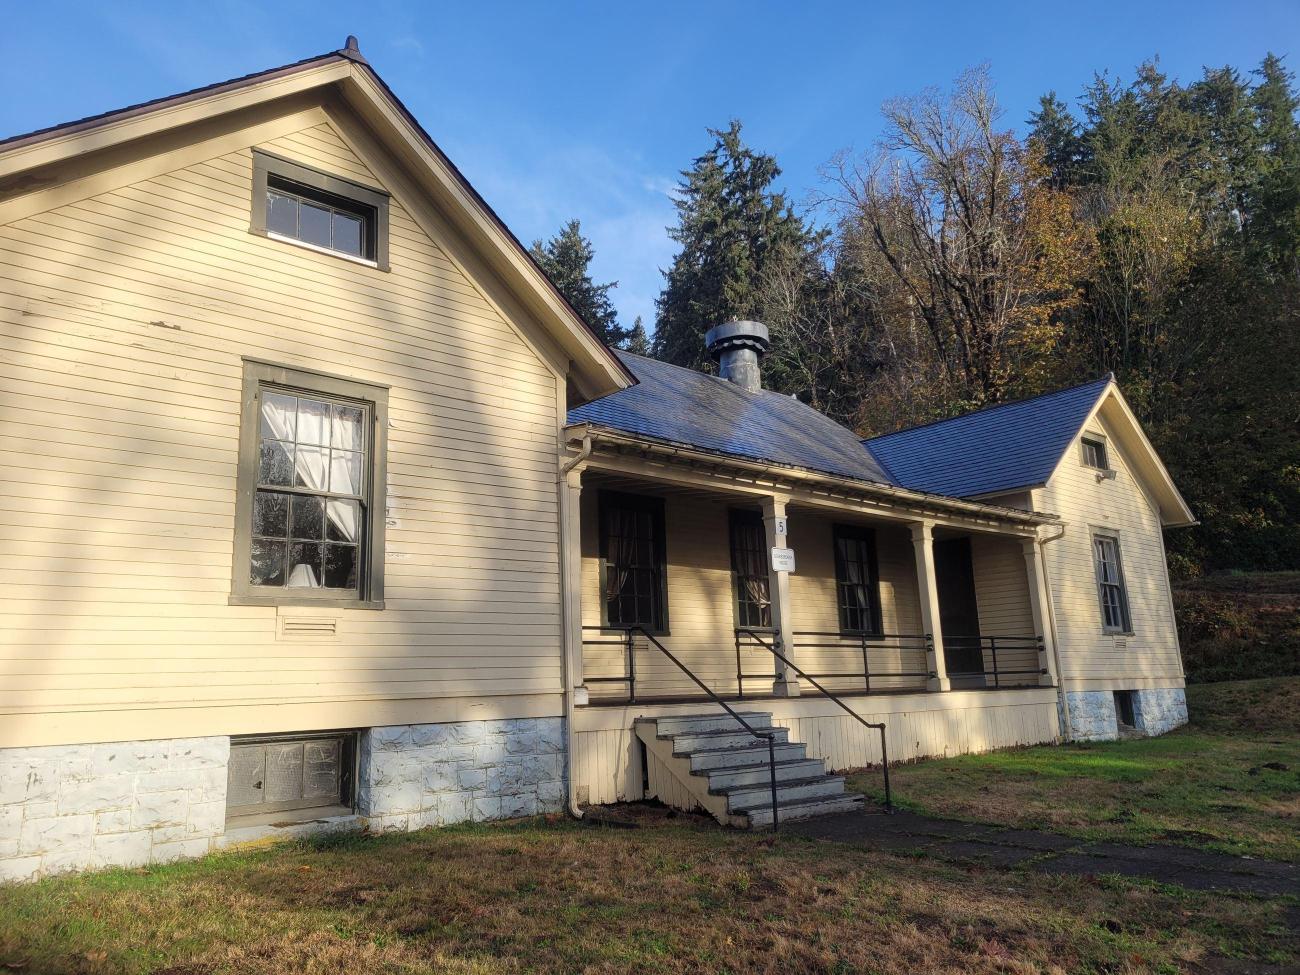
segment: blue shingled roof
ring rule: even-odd
[[[769,391],[751,392],[720,378],[629,353],[617,352],[620,359],[637,377],[639,384],[568,411],[569,423],[589,422],[652,438],[732,455],[885,484],[894,483],[868,451],[864,450],[854,433],[796,399]]]
[[[1113,377],[1108,375],[1090,383],[865,440],[864,445],[899,484],[909,489],[966,498],[1019,489],[1045,483]]]

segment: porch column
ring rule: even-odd
[[[911,534],[914,547],[922,625],[925,632],[931,636],[932,647],[927,656],[928,669],[936,676],[929,679],[927,689],[931,691],[949,691],[951,686],[946,670],[937,586],[933,554],[933,523],[928,520],[911,524]]]
[[[560,494],[562,534],[562,586],[564,606],[564,643],[569,665],[568,674],[574,696],[574,704],[578,706],[586,705],[589,700],[589,692],[584,681],[581,581],[581,514],[582,466],[566,472]]]
[[[789,589],[789,572],[773,570],[770,554],[770,548],[787,548],[786,497],[770,496],[763,499],[763,514],[768,551],[769,590],[772,625],[779,637],[779,651],[792,661],[796,660],[793,641]],[[776,659],[776,677],[773,687],[773,693],[778,696],[789,697],[800,696],[800,686],[796,675]]]
[[[1045,583],[1045,572],[1041,550],[1036,537],[1022,539],[1022,548],[1026,564],[1029,598],[1035,632],[1040,638],[1039,651],[1039,664],[1044,673],[1040,675],[1040,686],[1057,686],[1054,645],[1051,629],[1051,621]]]

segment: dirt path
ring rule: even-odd
[[[913,852],[948,860],[1005,868],[1022,867],[1044,872],[1083,875],[1117,874],[1202,890],[1229,890],[1263,896],[1300,896],[1300,865],[1207,852],[1172,846],[1135,846],[1110,842],[1090,841],[1048,832],[966,823],[901,812],[889,816],[882,813],[852,813],[787,824],[782,830],[816,839],[854,844],[865,848],[904,853]]]

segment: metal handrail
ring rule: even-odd
[[[808,674],[809,678],[832,679],[856,678],[863,680],[865,693],[873,693],[872,679],[920,678],[931,679],[936,675],[929,669],[916,671],[888,670],[872,672],[869,651],[876,650],[920,651],[928,656],[933,647],[932,638],[930,634],[849,633],[838,631],[796,631],[793,635],[797,637],[827,638],[813,642],[800,641],[799,645],[809,649],[834,650],[858,649],[862,658],[862,671],[826,672]],[[766,634],[774,638],[780,634],[775,629],[758,627],[742,628],[736,630],[737,668],[737,682],[742,698],[745,681],[763,678],[771,675],[744,673],[741,656],[742,635]]]
[[[880,732],[882,763],[881,763],[885,796],[885,808],[888,813],[893,811],[891,790],[889,778],[889,765],[887,753],[886,726],[884,722],[869,722],[854,711],[836,695],[829,691],[776,648],[780,643],[779,635],[773,636],[773,644],[768,644],[755,630],[743,630],[761,646],[765,648],[787,667],[805,679],[825,696],[865,727],[876,729]]]
[[[627,681],[629,685],[629,701],[635,703],[635,682],[633,632],[638,633],[672,662],[746,731],[753,737],[767,741],[768,751],[772,817],[772,831],[777,831],[779,824],[777,778],[776,772],[775,749],[776,732],[772,731],[761,731],[754,728],[649,632],[644,627],[633,625],[629,626],[603,626],[599,629],[625,630],[628,653],[628,676],[623,678],[593,678],[597,680],[616,681]],[[604,641],[609,645],[615,641]]]
[[[994,689],[1000,689],[1002,676],[1045,675],[1048,671],[1042,667],[1009,670],[1000,668],[998,661],[998,652],[999,644],[1005,650],[1022,650],[1033,649],[1041,652],[1044,642],[1042,636],[995,636],[973,635],[952,635],[944,634],[945,644],[950,646],[960,642],[975,645],[982,654],[985,649],[989,650],[992,662],[992,670],[983,670],[979,673],[986,678],[992,674]]]

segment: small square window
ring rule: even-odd
[[[1081,439],[1083,462],[1086,466],[1103,471],[1109,469],[1106,445],[1103,440],[1085,437]]]
[[[349,813],[354,806],[356,734],[352,732],[325,732],[276,736],[249,736],[232,738],[227,772],[227,818],[274,813],[290,820],[309,819],[327,810],[336,815]]]
[[[388,270],[387,239],[389,197],[386,193],[255,150],[252,210],[252,231],[256,233],[372,264],[382,270]]]

